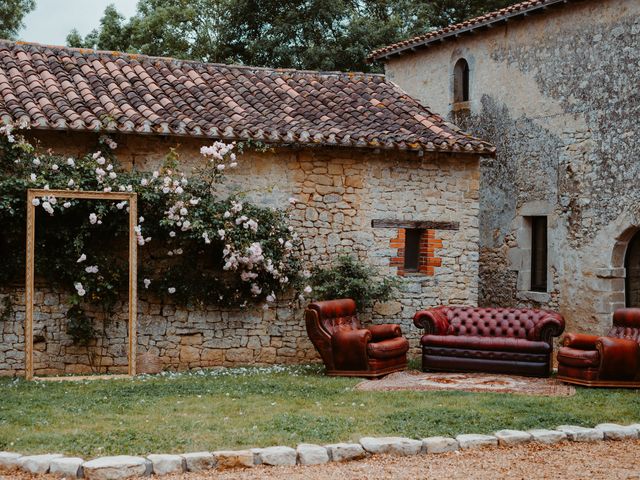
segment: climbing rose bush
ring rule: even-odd
[[[244,307],[251,303],[262,303],[265,307],[277,301],[284,292],[292,291],[301,299],[312,290],[304,283],[308,275],[302,268],[300,257],[302,242],[289,222],[289,210],[295,199],[281,209],[271,209],[255,205],[238,195],[230,195],[224,185],[226,172],[240,167],[238,155],[245,148],[242,144],[215,142],[201,148],[202,161],[190,172],[181,170],[177,152],[170,151],[163,166],[151,172],[125,171],[116,158],[117,144],[113,139],[103,135],[95,152],[81,157],[63,157],[41,152],[8,124],[0,129],[0,153],[4,159],[0,167],[0,220],[6,228],[0,246],[13,258],[3,280],[14,278],[23,268],[25,203],[27,189],[120,192],[136,192],[138,196],[138,219],[134,230],[139,248],[139,289],[184,304],[217,304],[232,307]],[[93,201],[58,198],[53,193],[32,200],[37,209],[36,272],[68,288],[76,304],[89,301],[98,302],[108,310],[114,306],[127,283],[126,245],[129,207],[127,201]]]

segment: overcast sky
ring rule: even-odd
[[[97,26],[106,6],[113,3],[117,10],[128,18],[135,13],[136,0],[36,0],[36,9],[24,18],[24,22],[26,26],[19,34],[20,40],[55,45],[64,45],[67,34],[76,27],[83,36]]]

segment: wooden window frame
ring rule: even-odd
[[[34,377],[33,354],[33,311],[35,267],[35,207],[32,201],[38,197],[49,196],[65,199],[109,200],[127,201],[129,205],[129,289],[128,334],[128,377],[136,376],[137,330],[137,239],[135,229],[137,222],[137,194],[133,192],[113,192],[27,189],[26,269],[25,282],[25,379],[30,380],[55,380],[61,377]],[[103,375],[89,378],[112,378],[118,375]],[[64,379],[74,379],[65,375]]]
[[[531,268],[530,291],[547,293],[548,289],[548,220],[547,216],[530,216],[531,226]],[[545,256],[542,265],[543,268],[539,269],[537,264],[541,262],[540,253]],[[541,229],[544,229],[544,238],[538,238]],[[539,282],[537,281],[540,274],[543,274]],[[540,239],[542,242],[541,246],[539,243]]]

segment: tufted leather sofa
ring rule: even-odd
[[[408,341],[402,335],[400,326],[395,324],[373,325],[367,328],[362,327],[357,317],[355,303],[351,298],[310,303],[305,312],[305,321],[309,338],[321,356],[326,368],[327,375],[338,376],[377,377],[405,369],[407,364]]]
[[[600,336],[570,333],[563,338],[563,345],[558,352],[558,378],[565,382],[588,386],[640,388],[640,309],[636,308],[617,309],[613,316],[613,324],[606,336]]]
[[[417,312],[414,317],[414,324],[426,332],[421,338],[422,352],[422,370],[455,371],[476,371],[514,374],[532,376],[549,376],[551,369],[551,361],[553,350],[553,337],[561,334],[564,329],[564,318],[556,312],[531,309],[481,308],[459,306],[442,306]]]

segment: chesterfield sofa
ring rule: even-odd
[[[325,364],[327,376],[381,377],[390,373],[407,369],[407,361],[408,341],[402,335],[400,326],[395,324],[373,325],[367,328],[362,327],[357,317],[355,301],[351,299],[342,299],[310,303],[305,312],[305,322],[309,337]]]
[[[563,338],[563,345],[558,352],[558,379],[568,383],[594,387],[617,387],[640,388],[640,308],[627,308],[614,311],[613,324],[606,336],[601,336],[570,333]]]
[[[423,371],[441,371],[505,373],[528,376],[546,377],[550,375],[552,363],[553,345],[553,337],[559,336],[563,332],[565,324],[563,317],[557,313],[550,311],[530,309],[478,308],[462,306],[443,306],[417,312],[414,317],[414,324],[425,332],[421,339]]]

